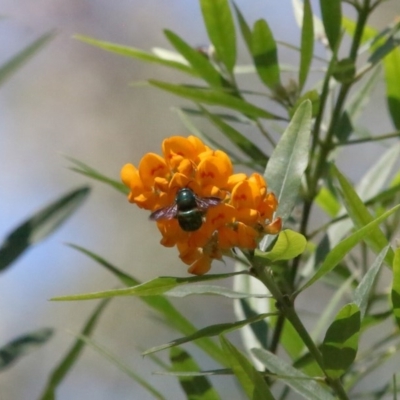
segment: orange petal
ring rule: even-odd
[[[247,179],[251,182],[253,182],[258,186],[261,196],[264,196],[267,190],[267,185],[265,180],[263,176],[257,173],[254,173]]]
[[[177,244],[178,250],[180,254],[179,256],[184,263],[188,265],[190,265],[203,256],[201,249],[194,247],[189,247],[186,242],[178,242]]]
[[[181,173],[175,173],[172,178],[169,184],[169,190],[175,193],[180,189],[188,186],[190,182],[190,178],[189,178],[185,175]]]
[[[197,275],[202,275],[206,273],[210,270],[211,266],[212,259],[211,258],[207,256],[203,256],[197,260],[192,264],[188,270],[189,273]]]
[[[273,215],[277,208],[278,204],[277,200],[274,194],[272,193],[268,193],[267,195],[262,201],[257,208],[260,214],[261,219],[264,220],[266,219],[271,220]]]
[[[243,181],[247,179],[246,174],[242,173],[237,173],[239,174],[234,174],[229,177],[228,180],[227,185],[227,189],[230,191],[234,190],[233,189],[238,183]]]
[[[236,215],[236,209],[228,204],[222,203],[218,205],[209,208],[206,215],[206,220],[204,225],[209,225],[211,232],[218,229],[220,227],[230,223],[234,222]]]
[[[213,185],[221,188],[225,187],[232,172],[233,168],[230,160],[226,153],[216,150],[212,155],[208,155],[202,159],[197,168],[196,178],[197,182],[199,182],[201,186]]]
[[[245,224],[239,222],[237,226],[237,229],[239,241],[238,247],[242,248],[243,249],[252,249],[256,248],[257,244],[256,239],[258,235],[257,231],[251,227]]]
[[[157,221],[157,226],[162,235],[161,244],[166,247],[171,247],[177,244],[178,240],[184,240],[185,234],[180,228],[177,219],[171,220],[161,220]]]
[[[186,138],[179,136],[172,136],[172,137],[165,139],[162,144],[162,148],[165,159],[172,169],[176,169],[183,160],[187,159],[195,161],[197,154],[195,145],[191,141]]]
[[[164,159],[160,156],[154,153],[147,153],[141,160],[139,166],[139,174],[142,181],[144,185],[150,188],[154,185],[155,179],[158,177],[167,178],[170,174],[169,169]]]
[[[210,150],[200,139],[196,137],[191,135],[192,136],[188,136],[187,140],[191,143],[192,143],[195,149],[195,153],[198,154]]]
[[[120,174],[122,182],[132,191],[130,197],[134,197],[140,194],[144,191],[144,186],[140,177],[137,169],[134,165],[130,164],[125,164],[122,169]]]
[[[279,233],[282,227],[282,222],[281,218],[278,217],[269,224],[265,226],[264,231],[268,234],[275,234]]]
[[[239,209],[242,208],[249,208],[256,209],[261,200],[261,196],[259,188],[257,184],[253,182],[247,180],[241,182],[236,185],[232,191],[230,202],[234,207]]]
[[[259,217],[259,213],[257,210],[249,208],[244,208],[237,210],[237,213],[236,220],[241,222],[247,225],[253,225],[258,222]]]

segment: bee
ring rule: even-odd
[[[202,225],[204,216],[209,208],[218,205],[221,201],[221,199],[217,197],[198,197],[190,188],[182,188],[177,192],[174,203],[171,205],[157,210],[152,213],[149,218],[152,220],[171,219],[176,218],[182,230],[189,232],[197,231]]]

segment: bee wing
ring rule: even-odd
[[[217,205],[221,203],[221,199],[217,197],[205,197],[201,198],[196,196],[196,200],[197,206],[200,210],[205,211],[210,207],[216,206]]]
[[[177,206],[178,205],[174,204],[173,205],[162,208],[159,209],[150,214],[149,219],[154,220],[165,219],[169,220],[175,218],[177,213]]]

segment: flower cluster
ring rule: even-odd
[[[277,201],[273,193],[267,192],[267,185],[263,177],[257,173],[247,176],[243,173],[233,174],[232,164],[227,154],[219,150],[212,150],[199,139],[193,136],[186,137],[174,136],[163,141],[162,146],[163,156],[148,152],[141,160],[137,169],[133,164],[126,164],[121,171],[122,182],[130,189],[128,200],[147,210],[154,211],[165,208],[165,215],[174,211],[174,218],[157,218],[157,225],[162,235],[161,244],[168,247],[177,246],[181,260],[189,266],[188,273],[201,275],[209,271],[213,259],[221,259],[224,254],[229,254],[232,248],[254,249],[261,238],[266,234],[277,234],[281,228],[280,218],[273,220],[273,215],[277,207]],[[184,217],[175,201],[177,193],[182,188],[189,188],[199,201],[212,197],[222,200],[204,210],[199,208],[192,211],[200,214],[203,220],[200,227],[193,231],[184,231],[177,220]]]

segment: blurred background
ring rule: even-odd
[[[6,18],[0,21],[0,65],[45,32],[56,29],[56,37],[0,88],[0,158],[3,166],[0,175],[0,237],[4,238],[9,231],[37,210],[73,188],[89,182],[93,190],[89,198],[65,225],[44,242],[29,251],[0,276],[0,346],[23,333],[44,327],[53,327],[57,332],[49,343],[22,360],[0,375],[0,400],[36,399],[41,393],[49,373],[67,350],[97,302],[53,303],[47,300],[53,296],[111,289],[119,283],[109,273],[65,244],[72,242],[91,250],[142,281],[161,275],[186,275],[186,268],[177,257],[175,250],[161,247],[156,226],[148,221],[148,214],[127,202],[125,198],[105,185],[93,182],[69,170],[70,164],[65,156],[73,157],[116,179],[122,165],[129,162],[137,165],[144,152],[159,152],[163,137],[188,133],[171,107],[185,104],[183,100],[149,87],[132,87],[130,83],[151,78],[184,82],[186,78],[163,67],[146,64],[93,48],[72,38],[75,33],[148,50],[152,47],[170,48],[161,31],[165,28],[173,30],[194,46],[208,44],[197,0],[137,0],[112,2],[104,0],[1,0],[0,15]],[[170,399],[184,399],[174,378],[150,375],[158,367],[140,356],[141,350],[169,341],[180,335],[168,328],[136,298],[114,299],[99,323],[93,337],[152,383]],[[150,395],[92,349],[87,347],[82,358],[58,390],[59,399],[152,399]],[[267,18],[276,39],[298,45],[300,40],[290,1],[253,1],[237,0],[237,4],[251,25],[259,17]],[[199,327],[233,319],[232,302],[224,298],[191,298],[173,302]],[[369,165],[367,153],[376,158],[384,148],[365,145],[343,152],[342,167],[353,180],[357,180]],[[363,124],[376,133],[390,132],[392,128],[384,108],[384,88],[382,84],[375,92],[378,99],[365,114]],[[370,23],[376,28],[385,27],[400,11],[400,2],[393,0],[383,6]],[[237,398],[235,385],[223,377],[212,379],[225,398]],[[297,63],[297,53],[280,48],[280,59],[285,63]],[[200,357],[200,364],[205,370],[216,367],[192,346],[186,346],[193,354]],[[239,63],[246,63],[250,60],[239,39]],[[256,87],[260,83],[253,77],[243,78],[249,87]],[[228,266],[215,265],[214,272],[228,272]],[[312,79],[318,80],[318,73]]]

